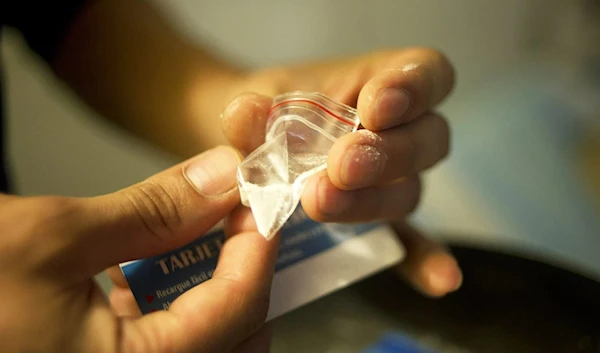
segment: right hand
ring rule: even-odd
[[[435,113],[435,108],[451,91],[454,81],[454,69],[445,56],[433,50],[420,48],[401,49],[367,54],[358,57],[260,72],[250,77],[244,89],[262,94],[242,94],[226,108],[222,116],[224,134],[233,146],[245,153],[250,153],[263,142],[268,114],[274,95],[296,90],[322,92],[333,99],[357,108],[364,129],[337,139],[329,154],[327,170],[311,178],[306,185],[302,197],[302,205],[309,216],[315,220],[325,222],[362,222],[386,220],[392,223],[407,250],[407,257],[399,267],[400,273],[416,288],[429,296],[442,296],[457,289],[462,283],[462,274],[456,261],[448,250],[410,227],[404,219],[417,207],[421,190],[419,175],[444,159],[450,149],[450,133],[447,121],[440,115]]]

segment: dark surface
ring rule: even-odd
[[[464,283],[461,290],[442,299],[427,299],[416,293],[398,280],[394,273],[387,271],[363,281],[347,289],[326,297],[280,318],[275,321],[273,352],[358,352],[390,330],[406,333],[440,352],[462,352],[503,353],[512,352],[543,353],[600,352],[600,283],[551,266],[524,259],[492,252],[461,247],[452,247],[464,272]]]
[[[2,0],[0,4],[0,36],[5,26],[12,27],[20,32],[33,52],[50,65],[59,49],[65,34],[72,23],[87,2],[87,0],[36,1],[26,0]],[[4,138],[4,124],[3,117],[4,113],[2,85],[4,77],[0,66],[0,193],[11,191],[9,181]]]

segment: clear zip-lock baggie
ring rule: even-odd
[[[362,224],[320,223],[310,219],[299,203],[303,188],[309,177],[326,168],[328,153],[337,139],[358,129],[359,119],[355,109],[335,102],[318,93],[293,92],[275,98],[268,117],[265,142],[241,163],[238,170],[239,187],[243,203],[251,208],[260,232],[268,239],[280,232],[279,248],[271,288],[268,321],[402,261],[406,251],[393,230],[387,223],[373,222]],[[183,247],[149,258],[121,264],[121,268],[142,313],[149,314],[158,310],[169,310],[171,303],[188,290],[209,280],[216,269],[222,246],[227,240],[224,230],[220,228],[203,235]]]
[[[243,160],[238,169],[238,180],[242,203],[252,210],[259,231],[265,238],[270,239],[279,231],[293,213],[299,204],[302,192],[309,177],[326,168],[329,151],[339,137],[357,130],[360,124],[356,109],[336,102],[319,93],[299,92],[292,92],[275,97],[267,121],[265,142]]]

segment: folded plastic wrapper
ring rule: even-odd
[[[356,110],[350,107],[334,101],[319,93],[293,92],[275,97],[267,121],[265,142],[245,158],[238,168],[238,182],[242,203],[251,209],[259,231],[265,238],[270,239],[280,230],[298,206],[305,185],[309,177],[327,168],[328,152],[339,137],[357,130],[360,123]]]

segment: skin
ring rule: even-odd
[[[258,74],[259,80],[275,80],[275,90],[261,93],[244,93],[232,101],[222,114],[223,131],[230,143],[245,155],[263,143],[265,126],[273,95],[295,89],[321,92],[342,102],[356,107],[365,130],[340,138],[330,151],[327,171],[310,179],[301,198],[305,210],[313,219],[326,222],[349,222],[379,220],[391,220],[408,251],[408,259],[401,264],[399,271],[416,288],[428,296],[442,296],[457,289],[462,281],[462,275],[455,260],[442,245],[435,243],[410,227],[403,219],[417,207],[421,188],[419,174],[444,159],[449,151],[449,128],[446,120],[432,110],[450,93],[454,83],[454,73],[449,61],[438,52],[423,47],[374,53],[355,58],[266,71]],[[366,163],[357,163],[351,154],[350,163],[345,163],[348,153],[365,146],[379,151],[375,158],[358,158]],[[406,96],[387,99],[379,105],[379,94],[390,89],[406,91]]]
[[[0,242],[0,284],[3,289],[0,293],[0,332],[3,338],[0,344],[0,351],[7,352],[229,352],[261,328],[268,308],[268,298],[279,239],[269,243],[257,233],[249,210],[239,207],[239,194],[235,188],[235,169],[239,161],[238,153],[230,147],[217,147],[135,185],[112,194],[91,198],[35,197],[0,196],[0,229],[4,230]],[[93,275],[113,264],[137,258],[155,255],[185,244],[209,229],[225,216],[227,237],[213,279],[187,292],[176,300],[169,311],[163,311],[141,318],[133,317],[112,308],[93,279]]]
[[[267,242],[257,233],[249,210],[240,207],[235,184],[235,170],[240,158],[262,144],[267,113],[274,95],[294,90],[317,91],[357,108],[365,130],[340,138],[330,152],[327,171],[310,179],[301,202],[310,216],[316,220],[336,222],[382,220],[390,221],[407,249],[407,258],[398,267],[398,273],[424,295],[439,297],[459,288],[463,277],[456,262],[443,246],[430,240],[408,225],[404,218],[417,207],[420,191],[419,174],[444,159],[449,152],[449,129],[446,120],[433,109],[450,93],[454,83],[453,68],[445,57],[437,51],[421,48],[390,50],[354,57],[248,72],[233,67],[179,37],[152,7],[142,1],[96,0],[87,5],[68,30],[51,68],[75,94],[115,125],[187,160],[136,185],[111,194],[90,198],[0,196],[0,337],[0,351],[43,352],[259,352],[268,350],[269,327],[263,327],[278,240]],[[222,251],[214,278],[183,294],[168,310],[140,317],[132,295],[116,265],[124,261],[155,255],[188,243],[226,217],[228,239]],[[94,275],[110,266],[109,274],[116,285],[108,303],[93,280]],[[367,153],[371,158],[355,158],[354,153]],[[235,149],[214,146],[230,143]]]

